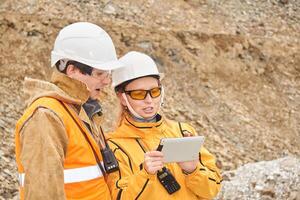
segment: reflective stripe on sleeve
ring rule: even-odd
[[[83,168],[65,169],[64,172],[64,182],[65,184],[70,183],[81,182],[90,180],[98,178],[103,176],[103,175],[98,165],[93,165],[95,166],[81,167]],[[25,178],[25,173],[19,173],[19,184],[22,188],[24,186]],[[102,165],[104,164],[102,163],[101,163]]]
[[[23,173],[19,173],[18,176],[19,186],[22,187],[24,186],[25,176],[25,174]]]
[[[67,183],[81,182],[91,180],[97,178],[104,176],[103,175],[98,165],[93,166],[85,167],[81,168],[69,169],[64,170],[64,181],[65,185]]]

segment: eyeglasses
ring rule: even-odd
[[[149,90],[137,90],[123,91],[127,94],[133,99],[136,100],[144,100],[146,97],[148,93],[149,93],[152,98],[155,98],[161,95],[161,87],[157,87],[153,88]]]
[[[91,74],[91,76],[100,80],[103,80],[110,77],[111,73],[110,71],[95,70],[93,70]]]

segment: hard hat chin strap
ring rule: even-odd
[[[164,104],[164,88],[165,87],[161,86],[161,97],[160,102],[159,109],[158,112]]]
[[[133,109],[128,101],[127,97],[125,93],[122,93],[122,97],[123,97],[126,103],[126,105],[131,113],[135,117],[139,119],[145,119],[133,110],[135,109]]]

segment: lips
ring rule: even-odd
[[[146,113],[152,113],[154,109],[152,108],[154,107],[146,107],[148,108],[144,108],[143,111]]]

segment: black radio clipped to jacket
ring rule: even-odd
[[[117,160],[114,155],[114,154],[110,148],[107,147],[103,149],[102,148],[101,152],[103,159],[104,166],[106,173],[111,173],[117,171],[119,169],[119,165]]]
[[[170,195],[171,194],[172,194],[180,189],[180,185],[179,184],[169,170],[165,167],[163,167],[162,170],[157,172],[157,176],[160,182]]]

